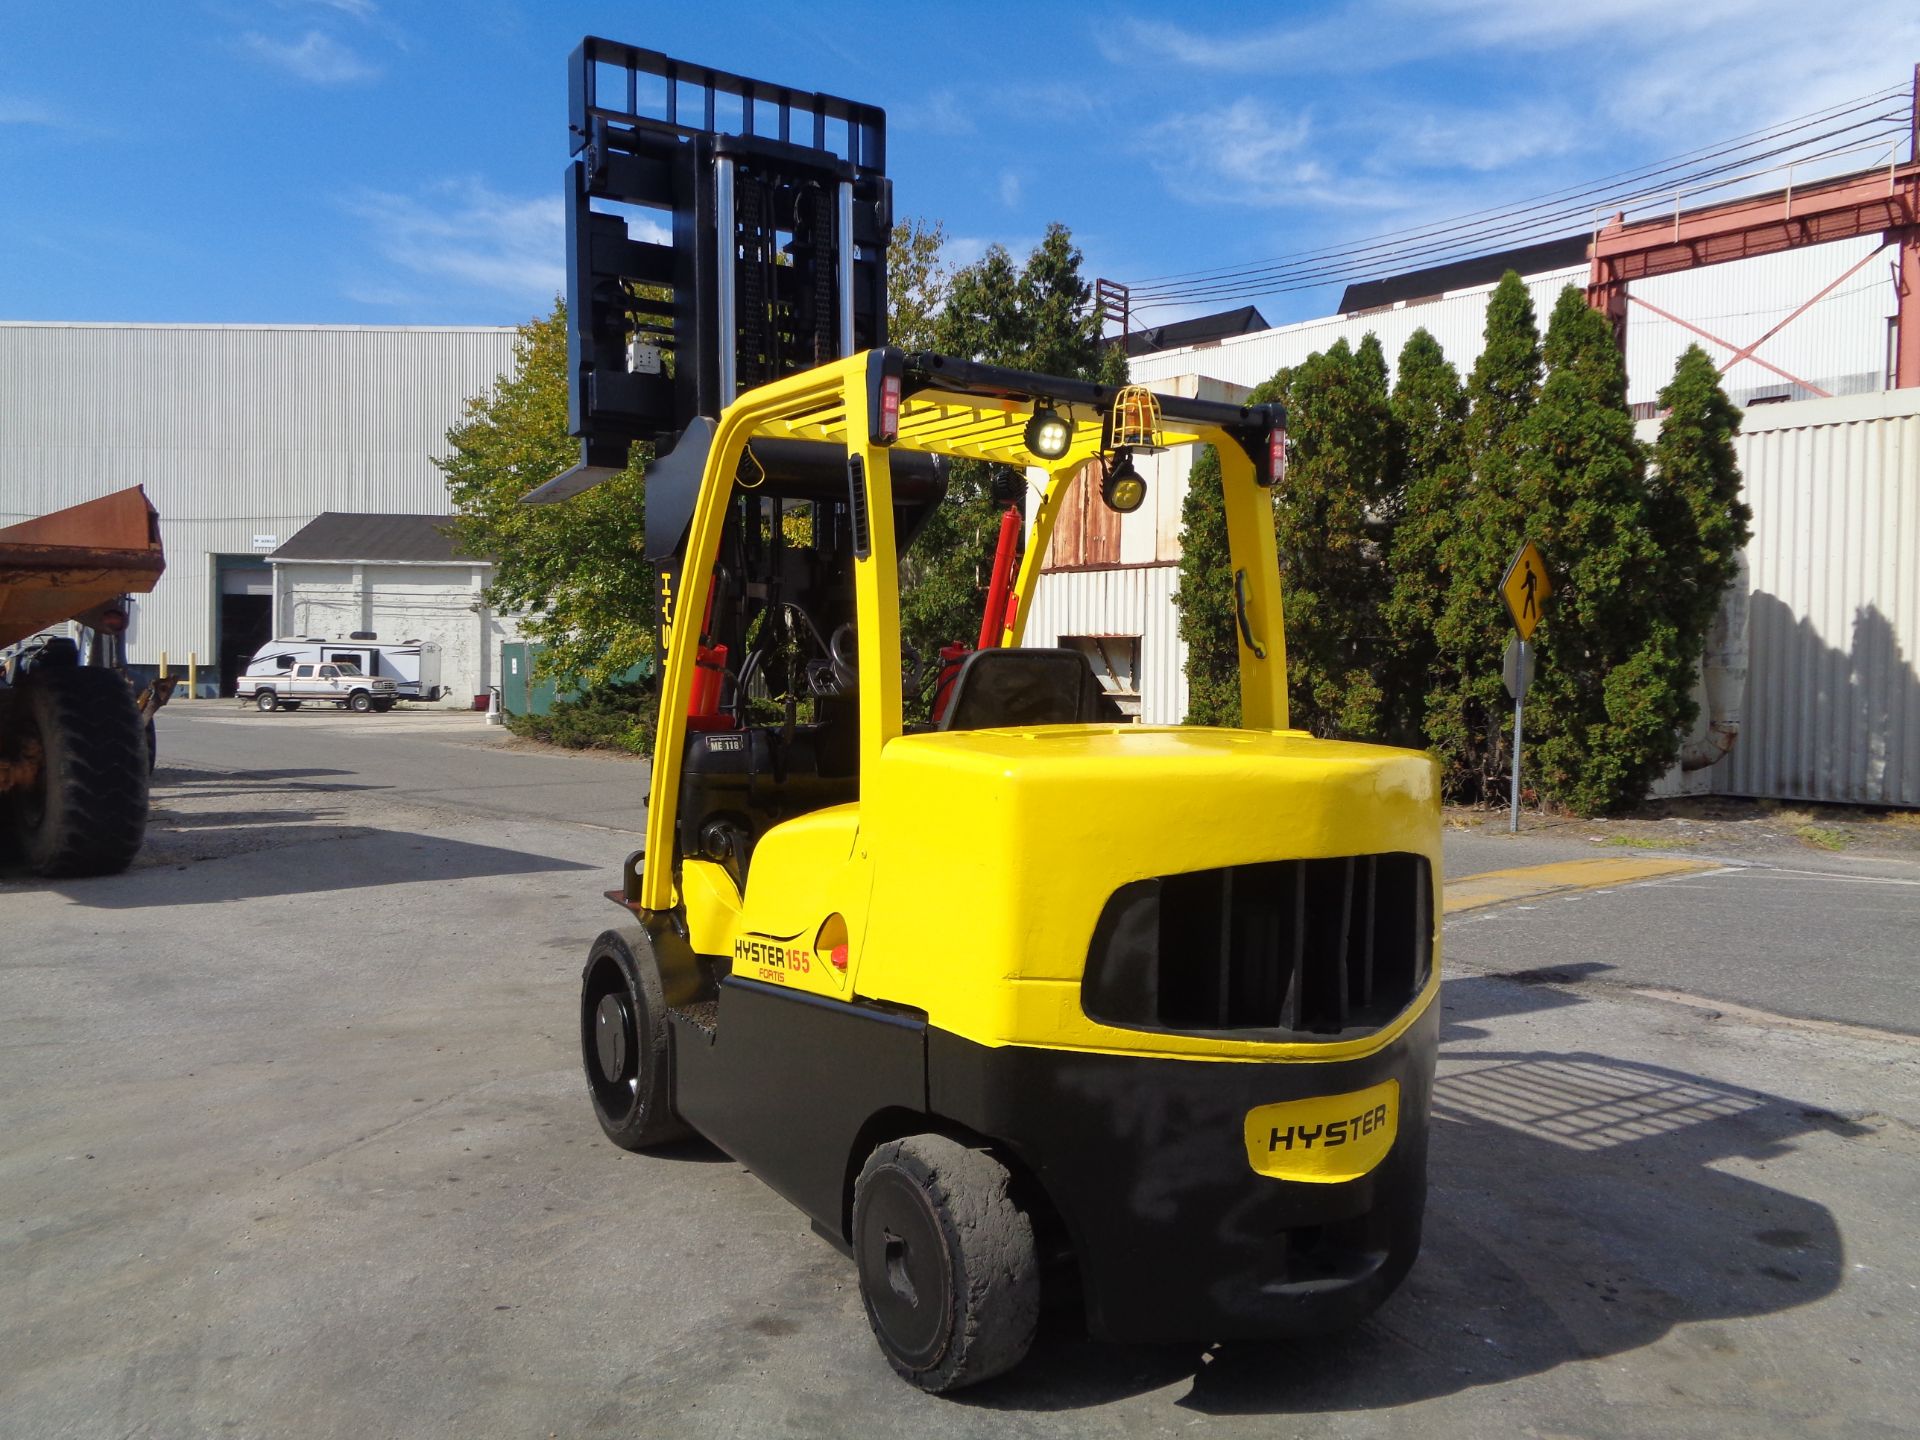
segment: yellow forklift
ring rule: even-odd
[[[1270,487],[1285,479],[1284,419],[1277,406],[1232,406],[898,350],[884,345],[885,192],[879,111],[589,39],[574,56],[574,246],[569,288],[580,465],[529,498],[559,500],[620,466],[634,440],[649,439],[647,548],[662,577],[660,708],[646,840],[612,897],[631,917],[595,940],[582,977],[581,1040],[591,1102],[607,1136],[637,1151],[703,1135],[785,1196],[854,1261],[873,1334],[898,1374],[935,1393],[982,1380],[1019,1363],[1051,1287],[1076,1292],[1092,1335],[1127,1342],[1316,1336],[1370,1313],[1404,1276],[1418,1249],[1438,1006],[1438,782],[1427,756],[1291,731]],[[1052,525],[1072,484],[1095,483],[1123,511],[1143,499],[1135,452],[1212,444],[1221,456],[1244,721],[1236,730],[1128,724],[1079,652],[1021,644]],[[902,646],[900,557],[961,459],[1005,467],[1032,504],[1025,555],[991,601],[982,645],[948,662],[933,724],[909,724],[906,698],[935,666]],[[633,239],[597,198],[699,214],[668,246]],[[743,118],[739,133],[717,128],[715,95],[744,97]],[[698,407],[664,427],[676,387]],[[663,79],[664,112],[641,101]]]

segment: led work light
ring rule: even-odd
[[[1137,510],[1144,501],[1147,491],[1146,481],[1134,467],[1130,453],[1124,449],[1116,452],[1102,482],[1101,493],[1103,502],[1116,513],[1129,514]]]
[[[1025,429],[1024,442],[1029,452],[1043,460],[1056,460],[1065,455],[1070,448],[1074,431],[1073,423],[1046,404],[1034,411]]]

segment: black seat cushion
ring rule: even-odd
[[[963,665],[939,728],[948,731],[1114,722],[1126,718],[1106,694],[1086,657],[1076,651],[1052,648],[991,648],[972,653]]]

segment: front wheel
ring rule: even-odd
[[[372,710],[374,702],[369,694],[363,691],[353,692],[347,702],[348,708],[357,713],[366,713]]]
[[[596,1116],[607,1137],[624,1149],[642,1151],[682,1140],[692,1132],[671,1109],[671,1054],[663,991],[653,956],[643,942],[638,954],[620,931],[606,931],[595,941],[583,972],[581,1030],[583,1062]]]
[[[939,1135],[920,1134],[879,1146],[868,1159],[855,1185],[852,1238],[863,1303],[880,1348],[898,1374],[929,1393],[949,1392],[1003,1373],[1024,1359],[1035,1334],[1040,1302],[1039,1262],[1031,1219],[1011,1195],[1012,1175],[994,1156]]]
[[[278,708],[278,700],[274,691],[267,689],[261,689],[255,699],[256,708],[263,713],[270,713]]]
[[[372,709],[378,713],[385,713],[391,711],[394,707],[395,701],[388,697],[372,701]]]
[[[149,804],[150,750],[139,713],[126,685],[114,671],[99,667],[67,666],[35,670],[18,682],[8,710],[0,713],[0,759],[22,769],[30,778],[7,793],[0,805],[0,820],[35,875],[52,878],[106,875],[126,869],[142,845]]]

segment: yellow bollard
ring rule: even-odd
[[[169,669],[167,651],[160,651],[158,667],[158,678],[165,679],[169,674]]]
[[[186,692],[186,699],[193,699],[197,694],[197,652],[190,651],[188,665],[188,680]]]

